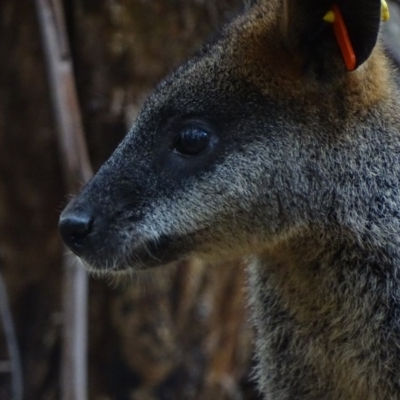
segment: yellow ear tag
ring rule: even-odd
[[[381,20],[385,22],[389,20],[390,18],[390,14],[388,5],[386,1],[385,0],[381,0]]]
[[[327,12],[323,18],[323,19],[325,22],[333,24],[335,21],[335,13],[331,10]]]

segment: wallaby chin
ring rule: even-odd
[[[97,274],[119,274],[161,266],[196,255],[207,260],[249,257],[249,291],[257,337],[257,380],[266,400],[400,399],[400,274],[400,94],[393,78],[397,72],[392,69],[378,41],[381,12],[380,0],[315,1],[309,0],[261,0],[250,2],[244,13],[222,29],[199,53],[160,83],[144,105],[131,130],[115,152],[83,190],[65,209],[60,220],[60,232],[66,244]],[[343,50],[343,34],[349,46]]]

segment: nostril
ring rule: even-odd
[[[62,216],[59,223],[59,228],[60,234],[63,240],[74,252],[78,252],[84,244],[85,240],[92,230],[94,219],[93,217],[87,214],[75,214],[71,215]]]

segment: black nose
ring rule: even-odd
[[[79,255],[84,248],[85,244],[92,229],[94,219],[91,215],[83,213],[76,213],[69,215],[61,216],[59,223],[59,231],[62,238],[66,245],[75,253]]]

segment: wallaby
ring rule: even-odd
[[[160,83],[145,103],[131,130],[112,156],[60,216],[60,232],[65,242],[93,272],[110,274],[158,266],[195,256],[208,261],[246,257],[249,261],[249,293],[257,335],[256,349],[258,386],[266,399],[335,399],[400,399],[400,93],[395,72],[378,39],[381,11],[379,0],[281,0],[252,1],[240,15],[220,30],[195,56]],[[347,30],[337,32],[333,21],[340,16]],[[345,35],[349,48],[342,48],[340,33]]]

